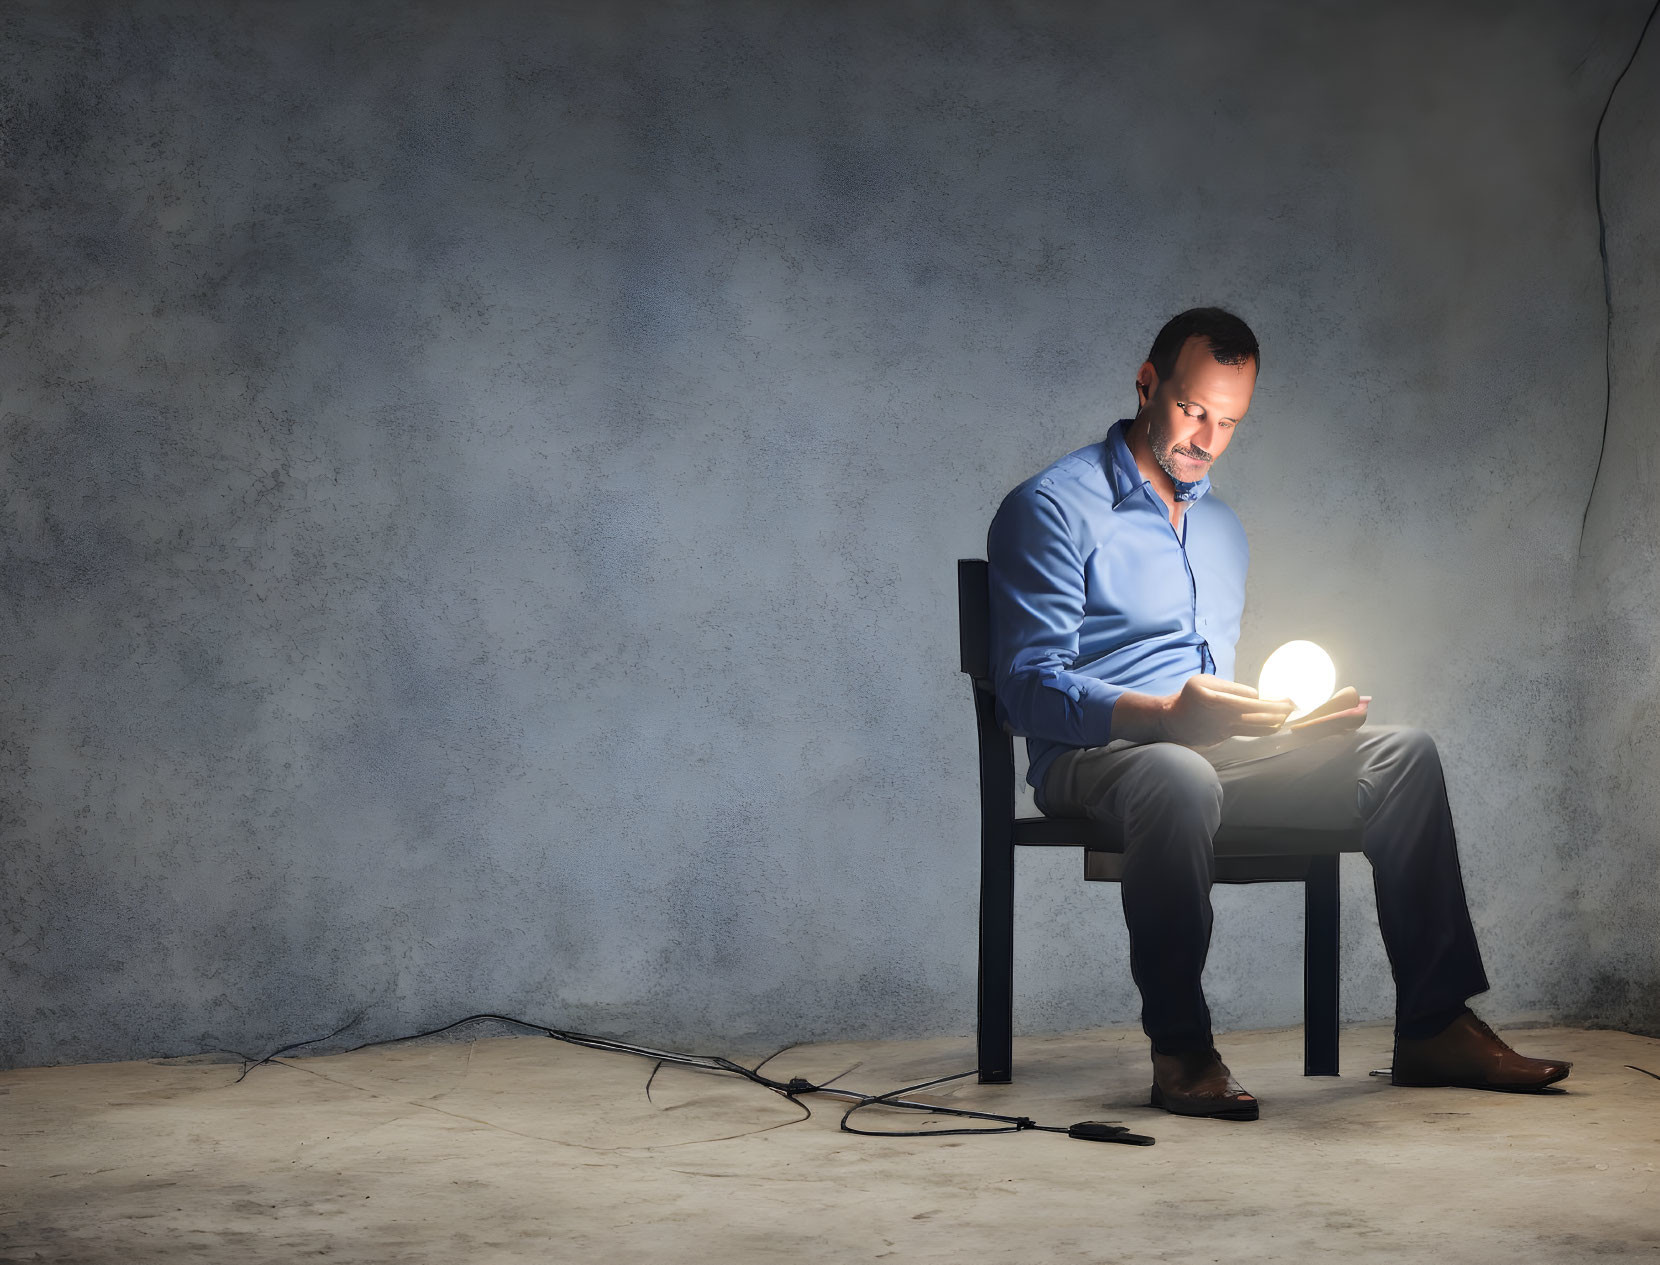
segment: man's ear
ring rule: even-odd
[[[1149,401],[1151,393],[1156,390],[1158,381],[1157,374],[1150,361],[1144,363],[1138,371],[1136,378],[1136,386],[1139,404],[1144,407]]]

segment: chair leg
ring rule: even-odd
[[[1009,1083],[1012,1078],[1012,963],[1014,904],[1014,852],[1011,828],[1006,835],[989,822],[983,836],[980,917],[977,1053],[980,1083]]]
[[[1338,1075],[1339,935],[1339,856],[1312,856],[1305,881],[1305,1075]]]

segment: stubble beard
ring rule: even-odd
[[[1175,459],[1185,455],[1176,451],[1170,442],[1168,431],[1162,428],[1155,419],[1148,418],[1149,445],[1157,463],[1174,482],[1181,483],[1196,482],[1204,477],[1208,470],[1209,462],[1201,463],[1198,474],[1184,475],[1175,465]]]

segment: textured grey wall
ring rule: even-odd
[[[1579,591],[1578,660],[1584,675],[1584,731],[1579,768],[1581,828],[1565,840],[1564,855],[1577,877],[1571,896],[1584,933],[1580,970],[1559,986],[1566,995],[1576,984],[1583,992],[1583,1012],[1601,1021],[1652,1032],[1660,1029],[1660,602],[1660,292],[1660,31],[1657,22],[1611,104],[1603,135],[1608,244],[1612,283],[1612,391],[1606,450],[1586,521]],[[1584,411],[1594,412],[1599,401],[1591,397]]]
[[[1384,721],[1426,724],[1441,737],[1499,1017],[1585,1007],[1577,950],[1635,963],[1653,945],[1607,924],[1635,864],[1626,838],[1587,837],[1560,738],[1579,723],[1572,577],[1601,422],[1602,314],[1588,158],[1589,131],[1641,17],[1636,0],[1422,7],[1144,3],[1119,5],[265,5],[9,6],[0,20],[4,233],[4,853],[0,860],[0,1059],[23,1064],[284,1044],[361,1017],[346,1037],[392,1036],[484,1008],[665,1042],[731,1048],[808,1037],[972,1029],[977,830],[970,697],[955,667],[954,558],[977,554],[1003,491],[1132,407],[1131,376],[1159,322],[1194,301],[1231,304],[1255,324],[1267,351],[1255,409],[1216,475],[1256,550],[1241,673],[1290,635],[1323,640]],[[1021,859],[1017,998],[1027,1029],[1134,1020],[1115,888],[1085,887],[1074,854]],[[1295,1023],[1300,1011],[1299,911],[1292,890],[1222,892],[1210,987],[1223,1025]],[[1382,1018],[1392,1001],[1361,862],[1347,871],[1347,1013]],[[1642,392],[1632,377],[1614,451],[1636,464]]]

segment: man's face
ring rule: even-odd
[[[1237,423],[1242,420],[1250,404],[1256,377],[1256,364],[1253,359],[1238,365],[1224,365],[1214,359],[1207,340],[1195,335],[1184,345],[1168,378],[1160,382],[1150,362],[1143,364],[1135,380],[1142,406],[1138,415],[1148,418],[1148,440],[1156,461],[1173,480],[1189,484],[1204,478],[1229,443]]]

